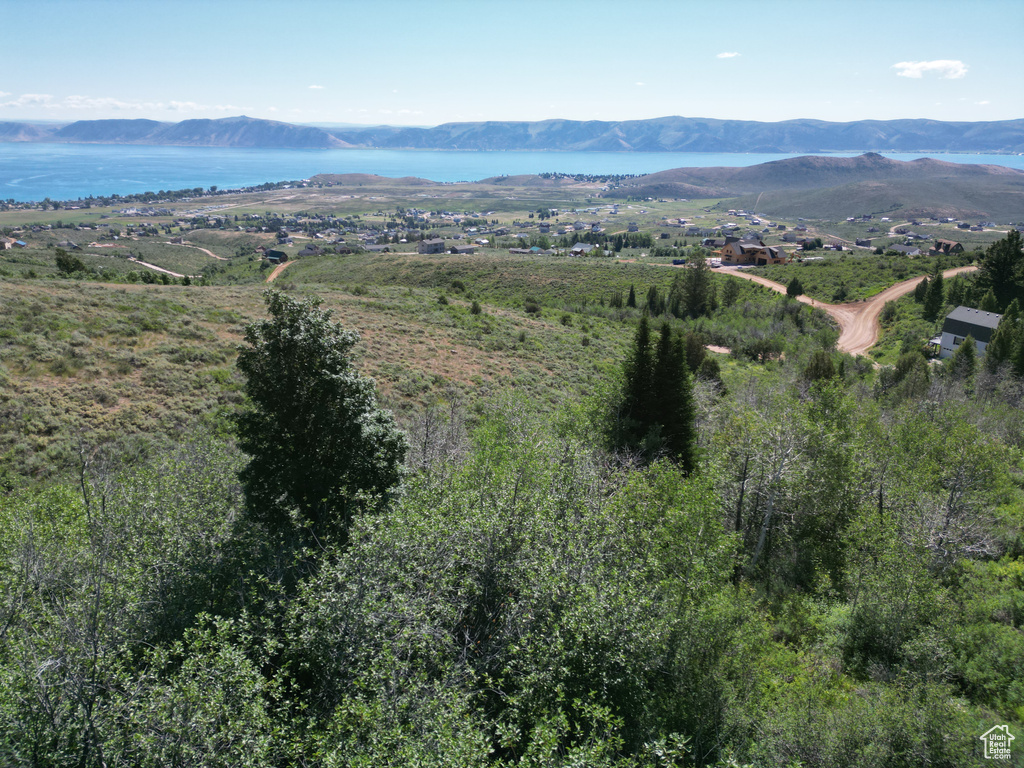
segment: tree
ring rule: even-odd
[[[686,315],[695,318],[710,314],[712,305],[711,269],[702,250],[696,249],[692,253],[689,265],[683,272],[681,290],[683,311]]]
[[[678,460],[685,472],[690,473],[695,467],[694,407],[691,376],[687,363],[687,350],[682,336],[678,334],[673,335],[671,327],[667,322],[662,325],[657,348],[653,372],[652,402],[650,412],[653,426],[659,427],[662,447]]]
[[[78,258],[69,254],[64,249],[58,248],[56,251],[56,265],[59,271],[63,274],[69,275],[78,272],[84,272],[86,268],[85,264]]]
[[[946,365],[951,376],[955,379],[969,385],[975,374],[977,366],[976,344],[973,336],[969,334],[960,344]]]
[[[626,305],[627,307],[636,308],[637,305],[636,300],[635,288],[631,284]]]
[[[832,357],[826,350],[815,350],[803,372],[803,377],[807,382],[826,381],[835,378],[836,372]]]
[[[1007,237],[990,245],[981,261],[980,267],[979,284],[982,290],[989,288],[993,291],[1000,309],[1005,308],[1016,298],[1024,303],[1024,256],[1020,232],[1011,228]]]
[[[683,336],[674,335],[668,322],[662,325],[656,351],[652,354],[649,318],[644,314],[638,328],[631,355],[625,365],[625,379],[620,411],[622,415],[614,440],[620,446],[640,451],[650,459],[664,452],[674,456],[687,473],[695,467],[694,407],[692,389],[692,377],[687,366],[687,354]]]
[[[625,385],[623,395],[622,410],[628,421],[632,423],[626,427],[627,434],[642,431],[650,420],[649,411],[653,390],[654,362],[650,348],[650,327],[648,318],[645,314],[641,319],[634,340],[631,354],[625,365]],[[624,436],[627,443],[636,441],[634,437]],[[628,427],[636,424],[635,430]]]
[[[796,298],[804,293],[802,285],[797,277],[793,277],[787,286],[787,295],[791,298]]]
[[[726,280],[722,296],[722,304],[726,307],[731,307],[738,299],[740,292],[740,280],[731,278]]]
[[[924,298],[923,307],[923,315],[925,319],[931,322],[935,322],[941,313],[945,305],[943,278],[941,269],[936,271],[936,273],[930,281]]]
[[[985,360],[986,367],[989,371],[994,373],[1003,362],[1011,361],[1019,340],[1024,331],[1021,324],[1022,314],[1020,304],[1015,298],[1003,315],[986,349]]]
[[[925,277],[919,281],[915,287],[913,294],[915,302],[919,303],[923,303],[927,295],[929,285],[929,281],[928,277]]]
[[[312,537],[345,540],[353,514],[373,508],[398,484],[407,447],[405,435],[396,428],[391,413],[378,409],[373,380],[359,376],[352,363],[351,352],[359,336],[331,322],[331,311],[320,309],[318,298],[298,301],[276,291],[266,291],[265,298],[271,318],[250,324],[244,333],[248,346],[240,351],[237,365],[246,378],[248,406],[236,420],[240,446],[251,458],[240,474],[249,515],[273,529],[286,530],[293,526],[293,511]]]

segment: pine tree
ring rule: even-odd
[[[1021,326],[1021,310],[1019,301],[1014,299],[1003,315],[985,351],[985,364],[988,371],[994,373],[1003,362],[1011,361],[1017,346],[1019,336],[1024,334],[1024,330]]]
[[[656,349],[652,355],[649,321],[645,314],[638,328],[631,355],[625,366],[625,383],[621,410],[622,416],[615,439],[616,445],[637,450],[650,460],[665,452],[673,457],[686,472],[692,471],[695,465],[694,409],[692,389],[692,376],[687,368],[684,338],[681,334],[674,334],[668,322],[662,325]]]
[[[997,309],[1007,307],[1015,298],[1024,301],[1024,256],[1020,232],[1011,228],[1007,237],[990,245],[980,263],[979,285],[983,288],[991,288],[997,301]]]
[[[916,285],[913,294],[915,302],[919,303],[923,303],[927,294],[929,284],[929,280],[926,276]]]
[[[969,334],[959,345],[953,355],[946,364],[947,369],[954,379],[968,383],[973,379],[977,366],[977,355],[974,337]]]
[[[803,294],[804,292],[802,285],[797,277],[793,277],[787,286],[787,295],[791,298],[796,298]]]
[[[941,271],[938,271],[929,283],[923,305],[923,317],[930,322],[935,322],[941,313],[945,305],[943,276]]]
[[[352,516],[386,497],[401,479],[407,444],[389,412],[378,408],[373,380],[360,376],[352,363],[352,350],[359,337],[331,322],[331,312],[319,308],[319,300],[296,301],[274,290],[264,293],[271,318],[250,324],[245,331],[247,346],[238,353],[237,366],[246,378],[247,406],[237,418],[238,442],[251,461],[240,473],[249,515],[276,531],[299,529],[313,541],[323,541],[325,537],[345,541]]]
[[[688,474],[695,467],[694,422],[695,415],[692,390],[692,378],[686,363],[686,351],[683,338],[680,334],[674,335],[668,323],[664,323],[661,329],[654,368],[652,421],[651,428],[657,428],[661,439],[661,447],[672,455]]]
[[[997,298],[991,289],[989,289],[982,298],[979,308],[983,311],[993,313],[999,313],[999,303]]]
[[[625,382],[622,411],[627,421],[624,438],[627,444],[636,444],[650,422],[650,407],[653,389],[654,363],[650,348],[650,329],[648,317],[644,314],[641,318],[633,343],[631,354],[625,365]]]
[[[626,307],[636,308],[636,295],[634,286],[631,284],[627,300]]]

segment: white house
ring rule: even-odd
[[[939,358],[944,359],[951,357],[959,345],[969,334],[974,338],[978,354],[983,355],[1001,318],[1001,315],[963,306],[958,306],[945,318],[940,339]]]

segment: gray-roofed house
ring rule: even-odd
[[[959,306],[946,317],[942,327],[939,347],[939,358],[944,359],[951,357],[957,348],[965,339],[969,335],[974,338],[978,354],[983,355],[1001,318],[1001,315],[963,306]]]
[[[430,238],[432,239],[421,240],[418,244],[417,249],[419,254],[441,254],[446,252],[444,239],[440,238]]]

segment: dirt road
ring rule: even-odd
[[[854,355],[865,355],[876,343],[880,334],[879,315],[886,302],[911,293],[924,276],[902,281],[863,301],[836,305],[814,300],[806,296],[800,296],[799,301],[825,310],[840,326],[840,335],[837,345],[839,350]],[[756,275],[733,268],[723,268],[728,274],[755,282],[781,293],[786,293],[786,286]],[[944,279],[960,273],[976,270],[976,266],[966,266],[943,271]]]
[[[217,255],[208,249],[193,245],[184,243],[172,243],[168,241],[164,244],[173,245],[180,245],[184,247],[192,248],[200,251],[215,259],[225,261],[229,261],[229,259]]]
[[[267,283],[273,282],[279,275],[282,272],[289,266],[296,262],[292,261],[287,261],[276,266],[268,276],[266,280]]]

